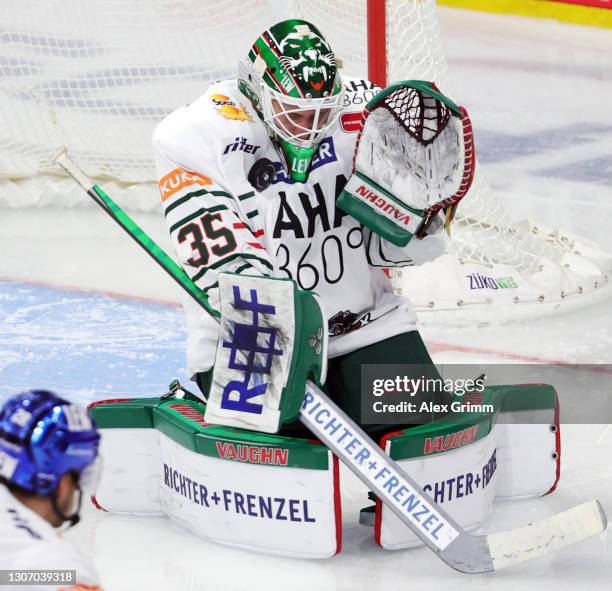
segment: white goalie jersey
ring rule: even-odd
[[[285,172],[278,153],[256,111],[239,90],[236,79],[215,83],[196,101],[173,112],[157,126],[153,139],[158,177],[164,213],[179,262],[199,288],[206,292],[213,307],[218,308],[218,274],[223,271],[291,278],[303,289],[317,292],[328,320],[330,358],[416,328],[416,316],[408,300],[394,293],[383,268],[424,264],[445,251],[446,236],[440,231],[401,248],[379,238],[334,205],[350,175],[362,108],[377,90],[369,81],[345,77],[344,107],[335,130],[321,144],[306,183],[293,182]],[[188,362],[190,375],[213,367],[219,326],[192,301],[185,303],[188,325]],[[248,179],[265,160],[275,167],[270,184],[258,192]]]

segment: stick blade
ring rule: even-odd
[[[58,164],[61,166],[60,161],[67,157],[67,148],[64,146],[60,146],[60,147],[56,149],[52,155],[50,160],[51,164],[55,165]]]
[[[87,193],[91,190],[94,184],[92,180],[86,175],[70,157],[66,147],[62,146],[53,153],[51,160],[52,164],[60,167],[82,187]]]
[[[494,569],[497,570],[559,550],[603,532],[607,526],[607,518],[603,508],[597,500],[587,502],[543,520],[510,531],[487,535],[487,540]]]

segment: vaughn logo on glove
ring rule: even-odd
[[[363,124],[355,147],[354,172],[338,200],[338,206],[383,238],[398,246],[406,246],[415,234],[420,238],[424,237],[440,210],[445,210],[448,225],[452,219],[457,203],[464,197],[472,183],[475,164],[472,128],[467,111],[454,103],[429,82],[414,80],[397,83],[381,91],[368,103],[363,116]]]

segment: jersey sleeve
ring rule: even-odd
[[[405,247],[399,247],[382,238],[376,233],[364,228],[364,240],[368,262],[371,266],[388,268],[395,267],[417,266],[433,260],[444,254],[448,243],[446,232],[441,228],[434,234],[428,235],[421,239],[413,238]]]
[[[165,143],[163,138],[156,134],[153,139],[157,173],[164,214],[178,261],[195,284],[208,295],[210,306],[219,309],[218,288],[218,275],[222,272],[245,273],[256,275],[270,275],[273,267],[269,256],[259,238],[263,234],[262,230],[255,227],[240,204],[240,200],[224,188],[215,178],[215,165],[206,166],[206,158],[196,165],[187,153],[184,157]]]

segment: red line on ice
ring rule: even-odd
[[[173,301],[121,293],[108,290],[101,290],[93,288],[81,288],[74,286],[56,284],[49,282],[35,280],[15,278],[0,277],[0,282],[13,283],[60,290],[64,291],[109,297],[113,298],[145,303],[155,304],[174,307],[181,307],[181,304]]]

